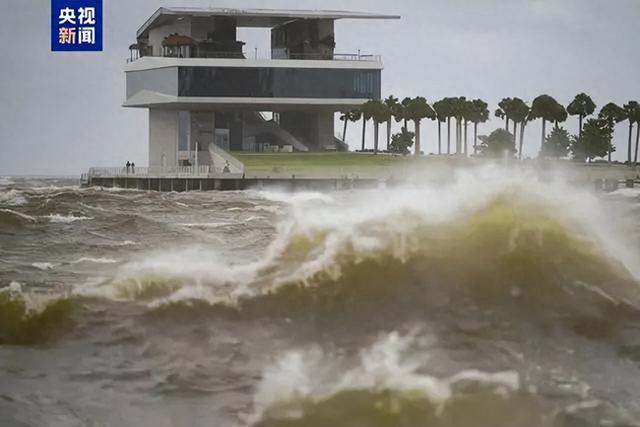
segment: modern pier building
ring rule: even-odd
[[[203,8],[159,8],[138,30],[136,43],[130,46],[131,53],[126,69],[126,107],[149,109],[149,169],[170,169],[175,167],[208,166],[211,173],[220,172],[224,166],[239,172],[228,151],[319,151],[348,149],[334,135],[335,112],[358,106],[370,99],[380,99],[382,62],[380,56],[337,53],[334,26],[337,19],[396,19],[400,17],[355,12],[251,9],[247,10]],[[264,58],[251,52],[245,54],[243,41],[239,40],[237,29],[242,27],[271,29],[271,54]]]

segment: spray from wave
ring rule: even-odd
[[[404,336],[394,332],[383,336],[371,346],[361,351],[354,360],[325,353],[318,348],[288,352],[266,369],[254,397],[254,414],[248,418],[248,424],[256,426],[310,426],[339,425],[348,420],[349,425],[388,426],[454,426],[458,427],[483,425],[500,426],[514,425],[523,426],[552,426],[550,417],[541,410],[543,405],[535,396],[524,389],[518,373],[511,371],[489,373],[476,370],[463,370],[441,379],[427,373],[429,360],[424,351],[410,351],[416,344],[416,332]]]
[[[70,299],[31,294],[23,292],[21,283],[13,282],[8,286],[0,289],[0,345],[29,345],[42,344],[59,338],[73,327],[72,313],[74,309],[74,302]]]
[[[361,305],[396,304],[409,314],[412,307],[452,298],[466,298],[475,302],[510,303],[516,298],[524,305],[542,304],[562,311],[578,293],[584,301],[605,300],[611,304],[637,304],[637,279],[640,275],[640,263],[631,243],[613,223],[596,196],[566,184],[563,180],[542,180],[533,172],[490,166],[460,172],[453,183],[448,187],[426,185],[419,188],[399,188],[317,197],[278,194],[265,196],[288,205],[286,219],[278,226],[276,238],[259,261],[248,264],[232,263],[207,248],[191,248],[185,251],[163,252],[126,264],[114,280],[101,287],[101,294],[115,298],[144,300],[156,306],[183,301],[203,300],[212,304],[226,304],[248,311],[295,312],[296,307],[315,307],[320,310],[348,306],[356,297]]]

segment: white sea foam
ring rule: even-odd
[[[35,268],[45,271],[51,270],[60,264],[58,264],[47,262],[35,262],[31,265]]]
[[[293,408],[310,402],[318,403],[345,391],[354,391],[381,392],[391,390],[416,394],[429,401],[437,408],[441,408],[456,392],[456,385],[472,383],[477,384],[500,395],[521,389],[519,375],[513,371],[489,373],[473,369],[460,371],[449,377],[439,378],[422,372],[428,364],[428,353],[423,350],[412,353],[411,349],[416,342],[416,333],[401,335],[395,331],[382,337],[371,346],[361,352],[357,361],[349,362],[331,354],[327,354],[319,348],[290,351],[278,357],[274,364],[265,370],[254,396],[254,407],[255,413],[250,421],[254,422],[262,418],[264,412],[282,405],[286,410],[279,413],[282,418],[295,417],[301,413]]]
[[[332,196],[326,193],[305,191],[299,192],[260,191],[255,194],[259,197],[270,201],[291,204],[291,203],[315,201],[326,202],[330,202],[334,200]]]
[[[210,222],[206,223],[184,223],[176,224],[182,227],[191,228],[218,228],[225,227],[231,225],[233,225],[233,223],[227,222]]]
[[[14,184],[14,181],[9,177],[0,177],[0,186],[8,186]]]
[[[571,186],[560,176],[543,179],[534,171],[493,165],[485,165],[458,171],[448,186],[426,184],[412,187],[336,193],[330,196],[308,193],[300,196],[278,193],[259,193],[286,203],[288,213],[278,226],[276,237],[259,261],[243,265],[231,265],[219,257],[213,248],[202,247],[154,252],[140,260],[125,264],[119,271],[112,285],[120,288],[128,286],[143,287],[165,281],[177,284],[180,291],[163,300],[202,298],[215,302],[225,300],[233,304],[238,298],[249,297],[275,289],[285,283],[305,283],[318,272],[337,278],[341,275],[339,258],[347,251],[355,256],[357,262],[385,251],[403,262],[414,250],[411,237],[420,226],[462,222],[497,200],[505,198],[516,204],[534,205],[543,209],[545,214],[598,245],[603,253],[623,264],[636,278],[640,278],[640,257],[621,225],[613,222],[607,208],[597,196],[584,189]],[[292,240],[303,236],[315,239],[313,251],[288,253]],[[254,281],[267,268],[269,276],[256,287]],[[372,223],[382,232],[374,233],[371,228]],[[285,266],[281,260],[284,256],[288,260]]]
[[[86,190],[77,185],[65,186],[59,186],[49,185],[47,186],[35,186],[30,188],[29,191],[35,193],[44,193],[42,194],[51,193],[57,193],[59,194],[64,192],[73,191],[77,191]]]
[[[77,260],[72,262],[72,264],[87,263],[108,264],[113,264],[119,262],[115,259],[103,257],[99,258],[93,257],[82,257]]]
[[[96,186],[92,187],[88,187],[79,189],[82,191],[93,192],[108,192],[112,193],[129,192],[141,192],[146,190],[141,190],[129,188],[113,187],[107,187]]]
[[[613,196],[620,196],[624,197],[640,199],[640,188],[621,188],[611,193],[608,193],[608,195]]]
[[[21,294],[22,292],[22,284],[16,281],[12,281],[7,287],[4,287],[0,288],[0,293],[5,293],[13,295],[16,294]]]
[[[42,217],[48,219],[52,223],[61,223],[66,224],[71,223],[79,221],[93,220],[93,217],[80,216],[68,215],[54,214],[50,214],[50,215]]]
[[[23,192],[15,189],[11,189],[11,190],[0,192],[0,204],[11,206],[21,206],[27,203],[27,200]]]

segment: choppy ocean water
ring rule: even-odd
[[[640,426],[640,191],[625,189],[599,196],[556,179],[541,179],[533,173],[487,166],[460,172],[450,184],[333,193],[235,192],[160,193],[78,187],[74,180],[0,177],[0,426],[82,426],[86,425],[189,426]]]

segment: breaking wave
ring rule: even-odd
[[[208,248],[196,247],[181,251],[161,252],[124,264],[114,280],[88,291],[112,298],[142,301],[164,309],[177,303],[204,301],[209,304],[230,306],[250,316],[276,314],[286,316],[309,312],[367,318],[373,310],[392,310],[398,317],[419,316],[427,308],[452,303],[509,308],[516,307],[520,312],[533,316],[564,313],[576,316],[603,316],[621,306],[637,308],[639,270],[638,253],[616,225],[612,224],[596,196],[566,184],[563,180],[543,181],[531,172],[506,171],[493,166],[459,173],[453,184],[447,187],[400,188],[322,197],[291,197],[288,201],[288,218],[279,225],[276,238],[259,261],[248,264],[233,263]],[[269,198],[286,199],[280,194]]]
[[[40,296],[24,293],[20,284],[13,281],[7,288],[0,288],[0,345],[31,345],[42,344],[56,339],[68,332],[73,326],[72,313],[76,304],[71,299],[49,296]]]
[[[27,200],[23,192],[15,189],[11,189],[9,190],[0,192],[0,205],[13,206],[21,206],[27,203]]]
[[[500,426],[552,426],[551,417],[544,411],[542,402],[524,388],[518,373],[511,371],[489,373],[476,370],[463,370],[442,379],[427,373],[429,361],[424,352],[409,351],[415,343],[415,336],[411,334],[404,336],[394,332],[381,338],[370,347],[361,351],[354,361],[328,354],[316,348],[310,350],[292,351],[285,354],[266,370],[254,396],[254,412],[248,419],[248,424],[255,426],[312,426],[343,425],[347,419],[350,425],[383,426],[451,426],[459,427],[483,425]]]

